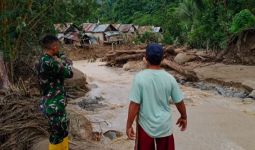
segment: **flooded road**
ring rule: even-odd
[[[255,134],[255,103],[251,100],[247,100],[243,101],[239,98],[227,98],[208,91],[202,91],[193,87],[182,86],[182,89],[185,94],[185,102],[187,106],[188,114],[188,130],[185,132],[180,132],[178,128],[175,125],[174,133],[177,150],[255,150],[255,144],[254,140]],[[91,98],[100,97],[104,98],[101,102],[103,107],[97,108],[93,111],[84,110],[77,105],[75,109],[88,118],[92,123],[94,130],[105,132],[112,130],[121,132],[124,135],[111,141],[102,141],[105,145],[104,149],[114,149],[119,150],[121,149],[126,150],[133,149],[134,142],[126,139],[125,130],[128,106],[129,102],[127,98],[132,81],[134,73],[125,71],[123,69],[111,68],[104,66],[104,63],[100,62],[89,63],[86,61],[74,61],[74,67],[85,73],[91,88],[91,90],[87,96]],[[176,120],[179,115],[174,106],[172,106],[174,111],[174,119]]]

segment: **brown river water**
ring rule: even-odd
[[[211,91],[203,91],[193,87],[185,86],[181,86],[185,96],[185,102],[187,106],[188,118],[188,129],[184,132],[179,131],[178,127],[174,125],[174,134],[176,146],[176,150],[255,150],[255,144],[254,140],[255,136],[255,101],[244,101],[239,98],[221,96]],[[85,149],[105,149],[128,150],[133,149],[134,141],[127,140],[125,133],[128,106],[129,102],[127,97],[129,92],[133,77],[136,72],[131,72],[125,71],[121,68],[111,68],[104,66],[104,62],[96,62],[90,63],[87,61],[74,61],[74,67],[85,73],[91,90],[86,96],[89,99],[95,100],[99,99],[97,104],[91,106],[95,107],[93,111],[87,108],[88,106],[80,105],[71,106],[90,120],[94,129],[104,133],[108,131],[116,131],[123,134],[121,137],[115,137],[111,140],[108,138],[104,138],[97,143],[104,146],[100,148],[82,147]],[[179,116],[178,112],[174,106],[173,107],[174,120],[176,120]],[[96,107],[98,104],[101,107]],[[79,103],[81,100],[77,100]]]

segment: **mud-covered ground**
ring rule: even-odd
[[[251,99],[245,99],[230,97],[225,97],[220,95],[213,91],[203,91],[199,89],[186,86],[182,86],[182,89],[185,94],[185,101],[187,105],[189,120],[189,129],[185,132],[180,132],[176,125],[174,128],[174,132],[176,144],[176,149],[183,150],[189,149],[194,150],[215,150],[253,150],[255,146],[253,140],[255,133],[255,102]],[[122,69],[110,68],[104,66],[104,63],[99,62],[89,63],[86,61],[78,61],[74,63],[75,68],[76,68],[87,74],[89,84],[91,85],[91,91],[88,96],[91,97],[103,97],[103,100],[99,102],[102,107],[97,108],[93,111],[82,108],[78,105],[69,105],[69,109],[73,110],[87,117],[92,122],[92,130],[104,133],[108,131],[115,131],[115,133],[122,133],[122,136],[115,136],[112,140],[106,136],[102,136],[100,141],[96,142],[98,147],[90,147],[86,144],[80,149],[122,149],[124,150],[133,149],[134,142],[126,139],[125,132],[125,126],[127,115],[128,104],[129,102],[127,98],[133,76],[136,72],[127,72]],[[174,106],[173,107],[175,121],[179,115],[178,113]]]
[[[181,132],[175,125],[174,132],[176,145],[176,149],[180,150],[184,150],[188,149],[193,150],[254,150],[255,144],[253,141],[255,133],[255,101],[251,98],[239,98],[240,90],[249,86],[248,91],[250,92],[254,80],[254,67],[214,65],[210,66],[200,67],[194,69],[203,81],[207,81],[193,84],[184,84],[181,86],[185,96],[185,102],[187,106],[189,121],[187,132]],[[74,67],[86,74],[90,90],[85,96],[70,102],[68,106],[68,110],[71,118],[71,132],[77,137],[71,136],[71,149],[89,149],[93,150],[106,149],[126,150],[133,149],[134,141],[127,140],[125,133],[125,127],[127,115],[127,111],[129,102],[127,98],[133,78],[136,72],[125,71],[123,68],[112,68],[106,67],[104,62],[74,61]],[[46,139],[37,144],[35,149],[44,149],[48,139]],[[213,87],[208,85],[208,79],[214,79],[223,83],[219,82],[213,83]],[[179,115],[175,107],[172,105],[175,121]],[[224,84],[227,82],[235,84],[235,88],[231,87],[231,84]]]

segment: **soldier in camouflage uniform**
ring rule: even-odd
[[[70,78],[73,76],[72,67],[72,62],[63,55],[59,54],[60,43],[58,39],[54,36],[48,35],[43,38],[42,43],[45,53],[40,59],[37,67],[40,86],[42,97],[40,105],[41,110],[47,118],[49,122],[50,132],[50,136],[49,140],[50,142],[49,149],[53,150],[57,150],[68,149],[68,121],[66,112],[65,108],[66,104],[66,95],[64,87],[64,78]]]

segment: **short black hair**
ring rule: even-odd
[[[163,50],[162,46],[158,44],[154,43],[150,44],[149,44],[146,49],[146,58],[148,62],[152,65],[160,65],[162,60],[163,60],[164,51]]]
[[[48,35],[44,36],[42,40],[40,42],[43,48],[49,49],[51,47],[49,47],[52,43],[57,42],[59,42],[59,40],[56,36],[52,35]]]

